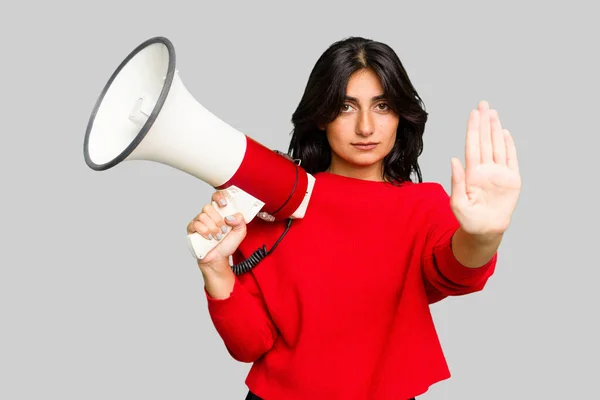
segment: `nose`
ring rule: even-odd
[[[368,110],[365,110],[359,114],[356,127],[356,133],[363,136],[368,136],[374,133],[374,123],[373,119]]]

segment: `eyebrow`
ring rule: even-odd
[[[376,101],[386,99],[386,95],[382,94],[372,98],[371,101]],[[348,96],[346,94],[345,99],[345,100],[352,101],[358,103],[358,99],[354,97]]]

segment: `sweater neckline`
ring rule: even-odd
[[[375,186],[387,186],[385,185],[394,186],[390,182],[382,181],[376,181],[345,176],[343,175],[336,174],[326,171],[322,171],[315,174],[315,178],[319,176],[324,176],[342,181],[350,182],[354,183]],[[410,182],[402,182],[397,186],[402,186],[412,183]]]

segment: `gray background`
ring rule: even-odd
[[[242,399],[247,391],[243,382],[250,365],[231,360],[209,320],[199,271],[186,246],[185,226],[213,193],[208,185],[174,169],[148,162],[130,162],[99,174],[84,164],[82,145],[88,117],[103,85],[119,62],[142,41],[160,34],[174,41],[182,81],[199,102],[223,120],[271,148],[286,150],[292,126],[290,120],[316,59],[332,42],[354,34],[389,43],[398,53],[430,114],[421,163],[426,181],[438,181],[450,190],[450,157],[464,158],[464,135],[468,113],[483,98],[500,111],[501,123],[511,131],[517,143],[524,186],[514,219],[502,245],[498,269],[483,293],[445,300],[431,308],[453,377],[432,387],[421,399],[598,399],[599,323],[595,290],[599,275],[596,255],[598,212],[597,178],[599,61],[596,43],[600,33],[593,8],[578,0],[557,4],[530,2],[360,2],[273,4],[267,3],[140,2],[18,3],[3,6],[0,27],[3,39],[1,70],[2,255],[0,275],[0,399]],[[375,210],[364,210],[366,224]]]

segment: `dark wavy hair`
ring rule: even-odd
[[[423,102],[413,86],[397,54],[386,44],[360,37],[351,37],[333,43],[318,59],[310,75],[302,98],[292,117],[293,128],[288,153],[293,159],[299,159],[303,168],[310,174],[315,174],[329,168],[331,161],[331,148],[324,132],[319,127],[332,121],[338,116],[343,106],[348,82],[351,75],[360,69],[370,69],[378,75],[390,107],[399,117],[399,122],[394,147],[384,159],[383,179],[390,182],[412,181],[411,174],[416,174],[418,181],[422,183],[422,176],[417,160],[423,149],[423,133],[428,114],[425,110]]]

